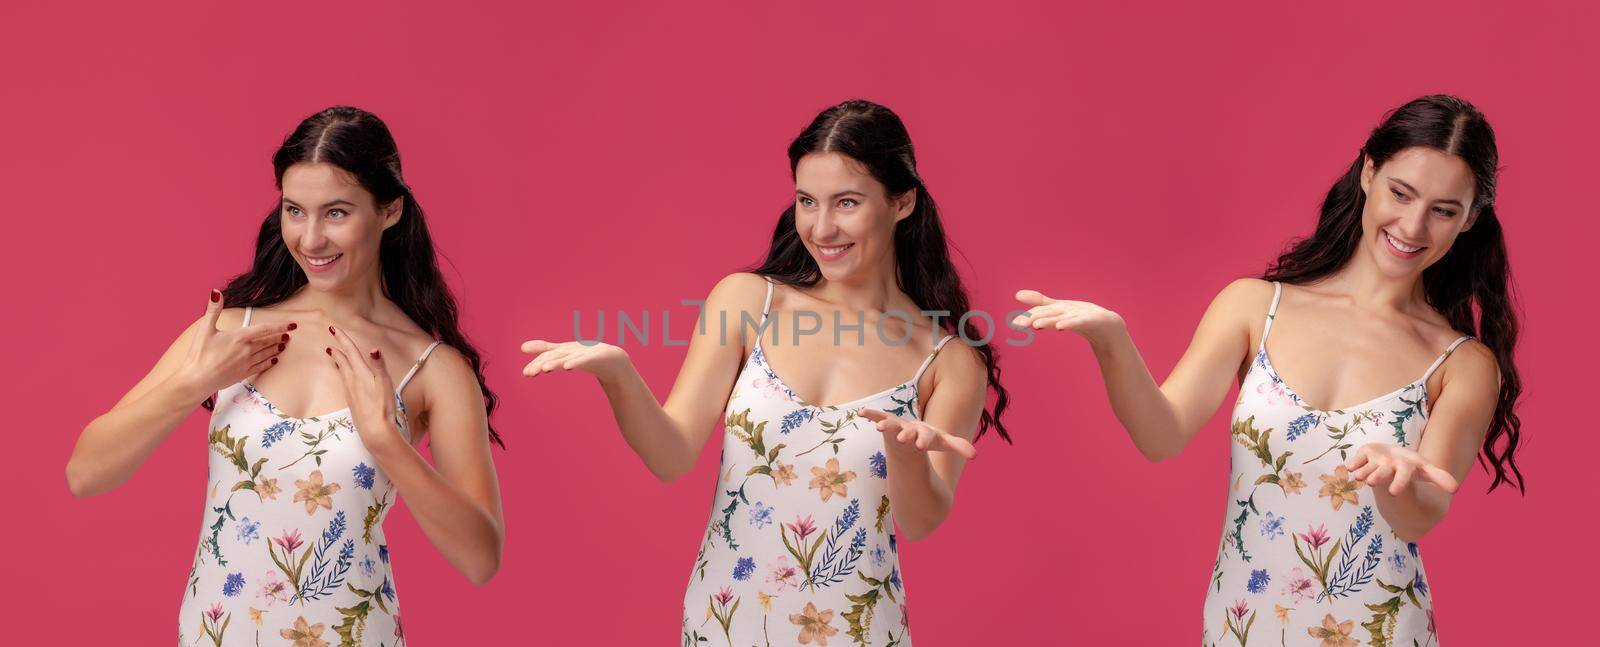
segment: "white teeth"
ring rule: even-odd
[[[819,247],[818,249],[822,254],[832,256],[841,253],[853,244],[846,244],[846,245],[834,247]]]
[[[314,266],[322,266],[331,263],[342,255],[336,255],[330,257],[320,258],[310,257],[306,257],[307,262]]]
[[[1407,253],[1413,253],[1423,248],[1419,246],[1415,247],[1406,245],[1385,232],[1385,235],[1389,243],[1401,251]]]

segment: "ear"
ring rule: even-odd
[[[896,210],[896,214],[895,218],[896,222],[903,220],[913,212],[915,208],[917,197],[917,189],[912,187],[894,199],[894,207]]]
[[[403,211],[405,197],[401,196],[380,208],[383,221],[383,229],[385,230],[398,222]]]
[[[1375,164],[1370,156],[1363,154],[1364,161],[1360,179],[1360,185],[1364,194],[1370,195],[1370,186],[1376,172]]]
[[[1467,217],[1464,225],[1460,233],[1464,233],[1470,230],[1475,224],[1482,210],[1481,208],[1475,207],[1467,211]]]

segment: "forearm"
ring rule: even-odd
[[[75,496],[84,497],[96,495],[113,489],[129,479],[149,456],[193,411],[204,398],[177,375],[163,382],[147,393],[94,419],[81,432],[66,467],[66,476],[70,490]]]
[[[395,432],[396,442],[372,450],[380,468],[387,474],[400,494],[406,498],[408,507],[430,541],[448,561],[474,583],[481,584],[489,580],[498,570],[504,541],[503,528],[494,513],[450,482],[422,457],[414,447],[399,440]]]
[[[687,435],[657,400],[641,376],[630,365],[627,371],[619,377],[599,380],[607,397],[620,432],[631,449],[640,457],[651,472],[662,481],[669,482],[688,472],[697,458],[698,448],[692,447]]]
[[[886,447],[888,489],[894,519],[904,538],[914,541],[930,535],[948,516],[953,506],[953,492],[949,485],[933,468],[928,453],[914,448],[907,448],[899,443],[889,442]]]
[[[1148,460],[1157,461],[1177,455],[1186,445],[1193,434],[1177,416],[1175,408],[1156,382],[1125,329],[1113,339],[1091,343],[1113,411],[1137,448]]]

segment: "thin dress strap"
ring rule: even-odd
[[[246,307],[244,313],[241,328],[246,327],[250,324],[251,316],[253,311],[252,307]]]
[[[1274,281],[1275,292],[1265,321],[1261,343],[1263,347],[1270,332],[1280,300],[1282,292],[1282,286],[1281,282]]]
[[[774,284],[770,277],[762,276],[767,283],[767,290],[763,306],[762,317],[762,322],[765,322],[768,316],[774,290]]]
[[[911,383],[914,385],[920,382],[920,378],[936,357],[938,353],[947,342],[956,337],[954,334],[947,334],[938,342],[933,350],[925,359],[912,378]]]
[[[1421,382],[1426,383],[1431,376],[1444,362],[1454,351],[1461,343],[1473,338],[1469,335],[1462,335],[1452,342],[1447,348],[1429,367],[1421,379]]]
[[[423,351],[403,378],[395,390],[397,395],[401,393],[432,352],[442,343],[442,340],[435,340]]]

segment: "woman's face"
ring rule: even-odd
[[[289,167],[283,175],[280,220],[283,240],[295,261],[305,273],[312,288],[327,291],[342,288],[377,272],[382,231],[399,220],[403,199],[397,199],[387,205],[376,205],[373,196],[359,184],[351,174],[340,168],[326,163],[299,163]]]
[[[802,242],[818,264],[824,278],[831,281],[849,280],[866,272],[892,271],[893,233],[897,222],[910,215],[915,203],[915,189],[894,197],[857,161],[838,152],[810,153],[800,159],[795,170],[796,197],[795,208],[795,225]]]
[[[1369,157],[1362,172],[1361,184],[1366,196],[1362,217],[1363,234],[1361,246],[1384,274],[1396,278],[1414,277],[1445,255],[1460,233],[1468,229],[1476,218],[1474,173],[1460,157],[1431,148],[1413,147],[1401,151],[1377,168]]]

